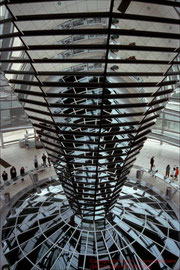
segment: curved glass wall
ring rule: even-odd
[[[3,133],[6,132],[10,131],[15,130],[32,127],[32,126],[26,114],[25,113],[21,103],[19,102],[18,98],[14,93],[13,89],[10,86],[2,71],[0,69],[0,131],[3,137]]]
[[[179,117],[177,113],[178,112],[174,112],[171,110],[166,110],[162,113],[161,114],[159,119],[158,119],[154,128],[155,129],[163,130],[163,133],[166,134],[166,132],[170,132],[172,136],[176,137],[176,136],[178,137],[179,132],[180,128]]]
[[[178,82],[174,87],[174,91],[171,96],[170,99],[162,113],[161,113],[159,118],[154,126],[152,130],[152,132],[149,137],[154,138],[161,141],[162,144],[162,142],[166,142],[174,145],[179,147],[179,143],[180,125],[180,84],[179,86],[180,78],[180,65],[179,65],[172,67],[172,71],[177,75],[175,75]],[[179,56],[178,59],[180,59]]]

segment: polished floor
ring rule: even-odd
[[[160,145],[160,143],[156,141],[151,140],[147,140],[142,148],[140,153],[137,157],[135,164],[141,166],[145,168],[150,168],[150,159],[153,155],[155,158],[155,165],[158,170],[160,174],[165,174],[165,169],[168,163],[171,167],[175,166],[179,166],[180,149],[174,146],[168,144],[164,144]],[[33,160],[36,154],[40,165],[42,162],[42,154],[45,153],[44,149],[40,149],[30,148],[28,149],[24,148],[20,148],[18,144],[12,144],[14,145],[5,146],[5,148],[0,148],[0,154],[1,158],[8,162],[11,165],[16,167],[17,171],[19,171],[21,166],[24,166],[26,170],[32,169],[34,165]],[[10,168],[6,169],[1,166],[1,171],[5,169],[9,173]]]
[[[151,140],[147,140],[144,145],[140,153],[137,157],[137,159],[135,162],[135,164],[146,168],[150,168],[150,159],[153,155],[155,158],[155,166],[160,174],[165,174],[165,169],[168,164],[170,165],[171,169],[175,166],[175,167],[178,166],[179,168],[180,160],[180,150],[178,147],[172,146],[168,144],[163,143],[162,146],[159,142]]]
[[[37,155],[38,163],[40,167],[42,163],[42,154],[45,153],[44,149],[29,148],[29,149],[19,147],[18,143],[7,146],[4,147],[6,148],[0,148],[1,158],[16,168],[18,176],[20,173],[20,169],[22,166],[25,168],[25,172],[27,172],[33,169],[34,169],[34,156]],[[24,177],[25,181],[17,181],[16,184],[9,186],[7,191],[9,192],[11,197],[13,197],[16,193],[33,183],[31,179],[28,175]],[[38,174],[39,180],[55,175],[55,172],[53,166],[46,168],[46,170],[42,171]],[[2,176],[2,172],[5,170],[8,174],[8,180],[12,179],[11,178],[10,175],[10,171],[11,167],[5,168],[4,167],[0,165],[1,185],[3,184]],[[0,199],[0,208],[3,204],[1,200]]]
[[[145,168],[149,169],[150,165],[150,159],[153,155],[155,158],[155,165],[157,169],[159,174],[163,177],[165,174],[165,169],[168,163],[170,167],[179,166],[179,161],[180,151],[177,147],[166,144],[160,144],[159,142],[151,140],[147,140],[144,145],[134,164]],[[0,148],[1,154],[1,158],[13,166],[17,169],[17,174],[19,174],[20,167],[24,166],[26,172],[34,168],[34,156],[37,155],[39,165],[43,164],[42,163],[42,154],[46,153],[44,149],[40,149],[30,148],[28,149],[19,147],[19,144],[16,143],[5,147],[6,148]],[[143,179],[164,192],[168,185],[158,178],[154,178],[149,175],[144,174]],[[12,186],[10,191],[11,195],[15,194],[19,189],[22,189],[29,184],[30,179],[27,177],[26,181]],[[45,171],[40,173],[39,177],[42,179],[56,174],[52,166]],[[1,174],[4,169],[8,174],[10,179],[10,167],[5,169],[4,167],[0,166]],[[130,175],[135,177],[136,170],[132,168]],[[180,202],[179,201],[179,197],[177,194],[176,199],[176,203]],[[180,180],[179,178],[177,184]]]
[[[156,168],[160,174],[164,175],[166,166],[169,164],[171,168],[178,166],[179,167],[180,148],[166,144],[160,144],[159,142],[151,140],[147,140],[144,145],[134,164],[146,168],[150,168],[150,160],[152,156],[154,156]],[[37,155],[39,165],[43,164],[42,163],[42,153],[46,153],[44,149],[40,149],[30,148],[28,149],[19,147],[19,144],[16,143],[5,147],[6,148],[0,148],[0,154],[1,158],[16,168],[18,175],[20,170],[23,165],[26,171],[30,170],[34,168],[34,156]],[[3,170],[7,172],[10,179],[10,168],[12,167],[6,168],[0,166],[1,175]]]

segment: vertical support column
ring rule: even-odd
[[[137,170],[136,173],[136,177],[139,182],[141,182],[144,171],[141,169],[139,170]]]
[[[165,118],[165,113],[163,110],[162,115],[162,126],[161,133],[163,137],[164,132]],[[162,145],[162,140],[160,140],[160,145]]]
[[[11,200],[10,196],[10,192],[9,194],[8,192],[4,194],[4,201],[5,205],[9,205],[10,203],[10,198]]]
[[[4,148],[3,134],[4,133],[0,132],[0,147]]]
[[[36,185],[38,182],[38,174],[36,173],[35,172],[32,176],[33,185]]]

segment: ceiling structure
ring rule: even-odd
[[[51,158],[75,217],[80,219],[83,224],[93,223],[106,226],[130,170],[152,127],[177,84],[180,46],[179,17],[176,8],[180,8],[180,3],[176,1],[145,1],[141,0],[127,1],[100,0],[92,1],[9,1],[0,1],[2,10],[1,31],[1,68],[13,89],[18,96],[28,116],[40,137],[48,154]]]

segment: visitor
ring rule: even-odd
[[[2,178],[4,182],[5,184],[8,179],[8,175],[6,171],[3,171],[2,176]]]
[[[35,155],[34,158],[34,166],[36,170],[38,167],[38,162],[37,155]]]
[[[177,181],[178,179],[179,171],[178,167],[176,167],[174,179]]]
[[[51,160],[49,156],[47,158],[49,166],[51,166]]]
[[[154,165],[154,156],[152,156],[152,158],[150,160],[150,170],[151,172]]]
[[[170,175],[171,176],[171,180],[174,180],[175,178],[176,168],[174,166],[173,168]],[[170,182],[171,182],[171,181],[170,180]]]
[[[10,168],[11,179],[12,179],[16,180],[13,178],[16,178],[17,174],[16,169],[13,165],[11,169]]]
[[[170,165],[168,164],[166,168],[165,178],[169,177],[167,178],[169,178],[170,172]]]
[[[44,166],[46,166],[46,158],[47,158],[45,154],[43,153],[42,157],[43,165]]]
[[[20,171],[20,175],[23,176],[25,175],[25,171],[24,167],[21,167]],[[24,181],[24,178],[20,179],[23,181]]]

